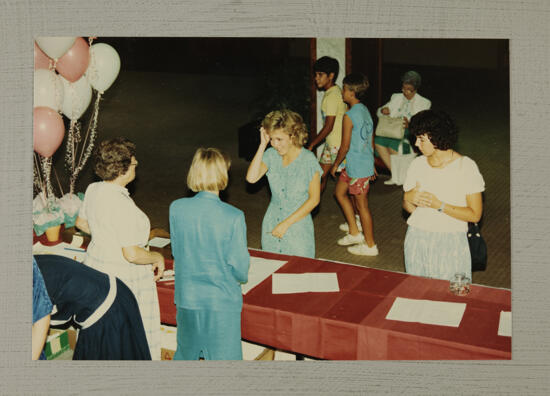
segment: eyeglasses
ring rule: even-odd
[[[137,166],[138,165],[138,161],[134,161],[136,162],[132,162],[131,161],[130,166]]]

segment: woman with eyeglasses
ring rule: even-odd
[[[423,110],[431,109],[431,101],[421,95],[417,92],[421,84],[421,75],[415,71],[408,71],[402,76],[401,80],[402,84],[401,93],[396,93],[392,95],[390,101],[386,104],[378,109],[377,116],[380,117],[383,115],[395,118],[399,117],[403,119],[403,125],[405,129],[404,138],[406,144],[403,144],[403,154],[410,153],[411,148],[408,142],[409,133],[408,127],[411,117]],[[375,136],[375,148],[376,152],[391,172],[391,155],[397,154],[401,140],[387,137]],[[391,178],[383,183],[386,184],[396,184]]]
[[[159,302],[155,282],[163,276],[164,268],[164,258],[160,253],[149,251],[145,248],[148,243],[150,228],[149,218],[136,205],[130,196],[126,186],[135,179],[137,162],[135,144],[125,138],[120,137],[101,142],[96,149],[94,155],[94,171],[103,180],[89,185],[86,191],[84,201],[76,222],[78,228],[92,236],[84,263],[92,268],[117,277],[131,289],[137,300],[151,354],[152,360],[161,360],[160,348],[161,339]]]

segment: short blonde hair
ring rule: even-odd
[[[228,182],[228,172],[231,162],[228,155],[216,148],[198,148],[194,156],[188,173],[187,180],[188,187],[194,192],[203,191],[220,191],[226,189]]]
[[[290,137],[292,143],[300,148],[308,141],[308,135],[307,128],[301,116],[297,113],[287,109],[286,109],[269,112],[262,122],[262,126],[270,136],[273,131],[281,129]]]

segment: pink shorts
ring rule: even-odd
[[[339,180],[348,184],[348,193],[351,195],[359,195],[368,193],[370,186],[369,181],[371,180],[372,176],[367,177],[363,178],[351,178],[347,173],[345,169],[343,169],[339,177]]]

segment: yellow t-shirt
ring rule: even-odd
[[[335,122],[332,131],[326,136],[326,143],[331,146],[339,148],[341,143],[343,116],[347,110],[347,106],[343,101],[340,86],[334,85],[325,92],[321,105],[322,117],[323,115],[323,122],[327,116],[335,116]]]

